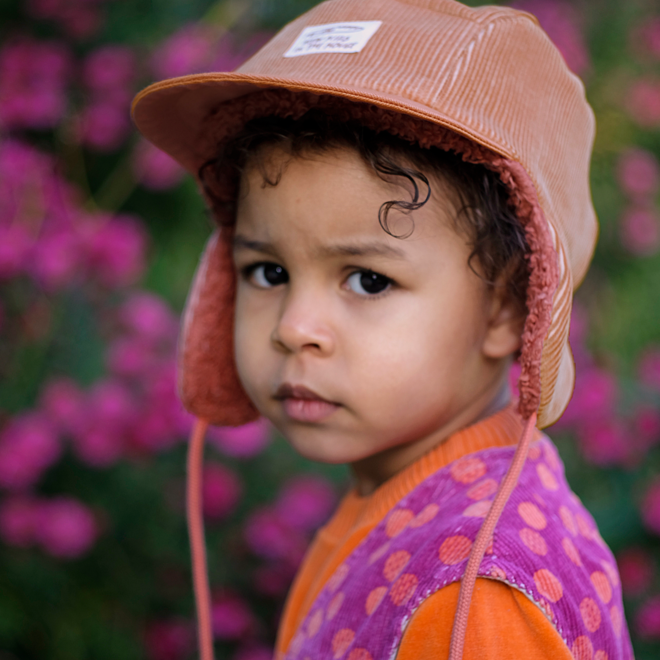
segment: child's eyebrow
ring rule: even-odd
[[[361,242],[357,243],[353,243],[323,246],[317,249],[318,257],[347,256],[386,256],[398,258],[406,258],[405,252],[400,249],[382,242]],[[233,237],[233,245],[234,249],[246,249],[276,256],[276,250],[270,243],[262,241],[248,239],[240,234]]]

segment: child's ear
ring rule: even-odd
[[[512,296],[507,285],[507,277],[503,275],[497,279],[491,291],[490,308],[487,331],[482,346],[483,354],[487,357],[496,359],[506,357],[514,354],[521,348],[523,331],[526,317],[526,312],[519,301]]]

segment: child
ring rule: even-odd
[[[207,248],[188,301],[180,347],[180,390],[187,408],[199,418],[190,450],[189,509],[202,658],[212,659],[205,560],[199,508],[199,468],[205,424],[239,425],[264,414],[299,452],[318,461],[350,463],[356,485],[314,540],[288,597],[277,644],[277,657],[361,660],[432,658],[632,658],[615,562],[591,518],[568,488],[555,447],[539,430],[557,420],[571,396],[575,376],[567,333],[573,287],[583,278],[595,243],[596,227],[587,174],[595,123],[581,85],[531,15],[502,7],[468,8],[452,0],[328,0],[291,23],[236,72],[194,75],[155,84],[136,97],[133,116],[141,132],[197,176],[219,224]],[[506,376],[514,357],[520,361],[519,400],[511,403]]]

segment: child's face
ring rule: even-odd
[[[349,148],[327,153],[294,159],[287,165],[277,186],[264,186],[259,169],[250,167],[243,178],[237,213],[234,256],[238,276],[235,324],[236,363],[243,387],[262,415],[268,418],[303,456],[326,463],[352,463],[364,493],[370,490],[455,431],[500,407],[510,355],[518,349],[520,328],[501,300],[467,265],[471,247],[451,226],[455,208],[446,196],[442,182],[432,178],[432,200],[408,217],[392,211],[388,223],[394,234],[406,234],[414,218],[414,231],[408,239],[396,239],[384,232],[378,221],[378,210],[385,201],[411,198],[400,178],[386,184]],[[279,150],[269,151],[269,162],[278,166],[285,157]]]

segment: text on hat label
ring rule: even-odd
[[[294,57],[311,54],[326,53],[357,53],[361,51],[380,26],[382,21],[358,21],[352,22],[334,23],[305,27],[294,43],[284,55],[284,57]]]

